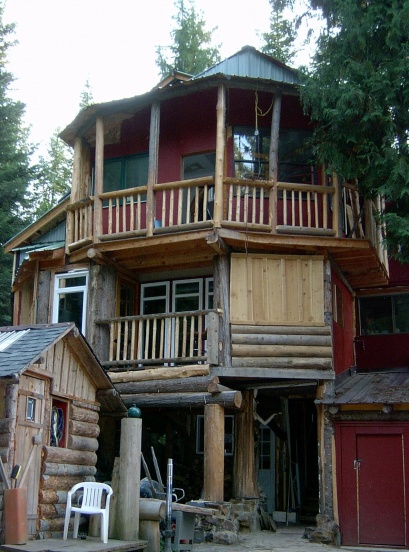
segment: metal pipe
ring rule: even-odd
[[[167,470],[167,475],[166,498],[166,529],[164,533],[165,540],[163,552],[172,552],[171,542],[172,534],[172,507],[173,473],[173,463],[172,459],[168,459]]]

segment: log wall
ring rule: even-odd
[[[97,457],[96,452],[98,448],[98,438],[100,430],[98,423],[99,415],[94,405],[87,407],[85,403],[78,403],[74,402],[71,406],[67,437],[67,448],[44,446],[42,450],[42,460],[38,510],[39,514],[38,533],[38,538],[48,538],[61,537],[64,525],[67,493],[74,484],[84,481],[95,481]]]

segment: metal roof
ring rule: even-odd
[[[193,77],[193,80],[218,74],[229,76],[246,77],[251,78],[268,80],[290,84],[299,84],[298,72],[281,62],[267,55],[260,52],[253,47],[249,46],[244,46],[240,51],[226,59],[216,64],[212,67]]]
[[[392,369],[387,371],[377,372],[356,373],[350,376],[335,388],[335,396],[327,398],[321,401],[316,401],[322,404],[334,405],[381,404],[409,404],[409,369]]]

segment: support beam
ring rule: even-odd
[[[215,186],[214,209],[213,217],[214,223],[214,227],[221,227],[221,223],[223,216],[223,182],[224,176],[225,154],[226,141],[225,136],[225,123],[226,101],[226,91],[224,85],[220,85],[218,89],[218,98],[216,110],[217,116],[216,145],[215,178]]]
[[[152,236],[153,234],[155,213],[155,200],[153,186],[157,183],[158,177],[159,140],[160,128],[160,103],[156,101],[152,104],[151,111],[150,127],[149,150],[148,186],[147,192],[146,213],[146,220],[147,236]]]
[[[274,101],[271,125],[270,147],[269,154],[269,180],[273,181],[274,185],[270,192],[270,203],[269,222],[273,233],[276,233],[277,221],[277,192],[278,170],[278,157],[279,135],[281,108],[281,101],[282,97],[280,92],[275,95]]]
[[[103,193],[104,163],[104,123],[102,117],[97,117],[96,122],[96,133],[95,156],[95,178],[94,201],[94,240],[98,242],[98,238],[102,233],[102,201],[99,196]]]
[[[233,497],[240,499],[246,497],[258,497],[254,447],[254,391],[245,391],[243,394],[247,407],[242,413],[236,414],[235,419],[236,425],[235,432],[234,455],[233,478]]]
[[[231,390],[213,394],[211,393],[150,393],[122,394],[121,396],[125,405],[129,407],[134,404],[141,408],[147,408],[170,407],[175,408],[179,407],[192,408],[212,404],[219,405],[238,410],[242,409],[242,393],[239,391]]]
[[[220,405],[206,405],[204,409],[204,500],[219,502],[224,501],[224,449],[225,445],[224,432],[224,408]]]

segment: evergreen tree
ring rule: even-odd
[[[59,137],[60,129],[57,129],[51,138],[47,152],[47,156],[40,156],[36,170],[36,178],[33,185],[32,200],[32,206],[33,216],[35,219],[41,216],[57,204],[60,199],[70,191],[70,187],[72,174],[72,164],[73,162],[72,151]]]
[[[12,100],[9,95],[10,86],[14,79],[12,74],[7,70],[7,50],[14,44],[9,40],[14,31],[14,24],[4,24],[3,19],[4,6],[0,2],[0,239],[2,245],[20,231],[27,222],[26,207],[26,192],[32,176],[29,162],[33,149],[28,142],[28,130],[23,127],[23,120],[25,109],[24,104]],[[11,320],[11,307],[10,298],[11,294],[12,256],[4,254],[4,250],[1,244],[0,249],[0,325],[10,324]]]
[[[80,106],[79,104],[80,109],[83,109],[88,107],[93,104],[93,97],[92,88],[90,83],[88,79],[87,79],[85,83],[83,91],[81,92],[80,99]]]
[[[212,35],[216,28],[209,31],[205,30],[205,23],[202,12],[197,12],[194,5],[193,0],[176,0],[174,4],[177,9],[177,13],[173,18],[176,22],[176,27],[171,33],[173,40],[173,45],[164,47],[158,46],[156,50],[157,56],[156,63],[159,67],[161,76],[164,77],[173,72],[178,71],[193,75],[197,74],[221,60],[217,49],[221,46],[215,47],[210,46]]]
[[[295,23],[284,18],[283,13],[284,8],[282,0],[269,0],[272,10],[270,18],[270,31],[266,33],[261,33],[260,37],[264,40],[264,44],[261,48],[261,51],[286,64],[290,64],[295,54],[294,43],[296,36],[296,30]]]
[[[356,180],[361,193],[368,198],[380,194],[385,197],[387,208],[383,216],[386,222],[390,251],[403,261],[409,262],[409,151],[408,147],[409,119],[409,0],[310,0],[310,6],[321,10],[328,26],[320,37],[313,65],[306,75],[302,96],[306,110],[317,123],[315,135],[315,147],[319,157],[344,178]]]

